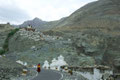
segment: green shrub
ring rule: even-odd
[[[6,51],[2,49],[1,51],[0,49],[0,55],[4,54],[5,52]]]
[[[0,50],[0,54],[2,55],[3,54],[9,50],[9,41],[10,37],[12,37],[18,30],[19,32],[19,28],[15,28],[17,29],[12,30],[8,35],[5,41],[3,46],[3,50]]]
[[[19,28],[17,28],[13,30],[9,33],[7,38],[8,38],[12,36],[18,31],[19,31]]]
[[[3,48],[3,49],[7,50],[8,48],[8,43],[4,43]]]

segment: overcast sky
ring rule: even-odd
[[[47,21],[51,21],[60,19],[60,18],[68,16],[76,10],[80,8],[82,6],[90,2],[95,1],[97,0],[0,0],[0,23],[4,23],[9,22],[13,24],[20,24],[25,21],[28,20],[30,20],[36,17],[37,17],[43,20]]]

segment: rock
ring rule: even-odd
[[[19,61],[15,61],[18,63],[22,65],[23,65],[23,62],[21,60],[17,60]]]
[[[37,46],[32,46],[31,49],[35,49],[36,47]]]

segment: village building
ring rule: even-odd
[[[23,29],[27,31],[30,31],[35,32],[35,29],[31,27],[33,26],[29,25],[28,26],[20,29],[20,30],[24,30]]]

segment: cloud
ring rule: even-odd
[[[88,3],[89,2],[96,1],[94,0],[29,0],[29,2],[26,0],[17,0],[15,1],[20,4],[17,5],[22,5],[21,8],[26,10],[28,13],[29,11],[29,13],[32,18],[37,17],[41,18],[42,20],[46,20],[48,21],[60,19],[60,18],[68,16],[76,10],[82,6]]]
[[[30,17],[27,12],[26,12],[22,9],[15,5],[14,2],[9,1],[11,0],[6,0],[6,1],[6,3],[4,2],[5,0],[4,1],[2,0],[0,1],[3,3],[0,3],[0,22],[4,23],[8,22],[15,23],[16,24],[21,23],[25,20],[31,19],[30,18]]]
[[[4,23],[4,21],[11,22],[15,22],[19,23],[24,20],[27,19],[29,19],[29,17],[27,13],[24,13],[26,12],[16,7],[10,7],[4,8],[6,7],[0,7],[0,20],[3,20]]]
[[[0,20],[1,20],[0,22],[3,21],[15,23],[20,23],[26,20],[31,19],[35,17],[37,17],[41,19],[46,21],[57,20],[63,17],[69,16],[69,15],[82,6],[88,3],[89,2],[96,1],[94,0],[0,0]]]

